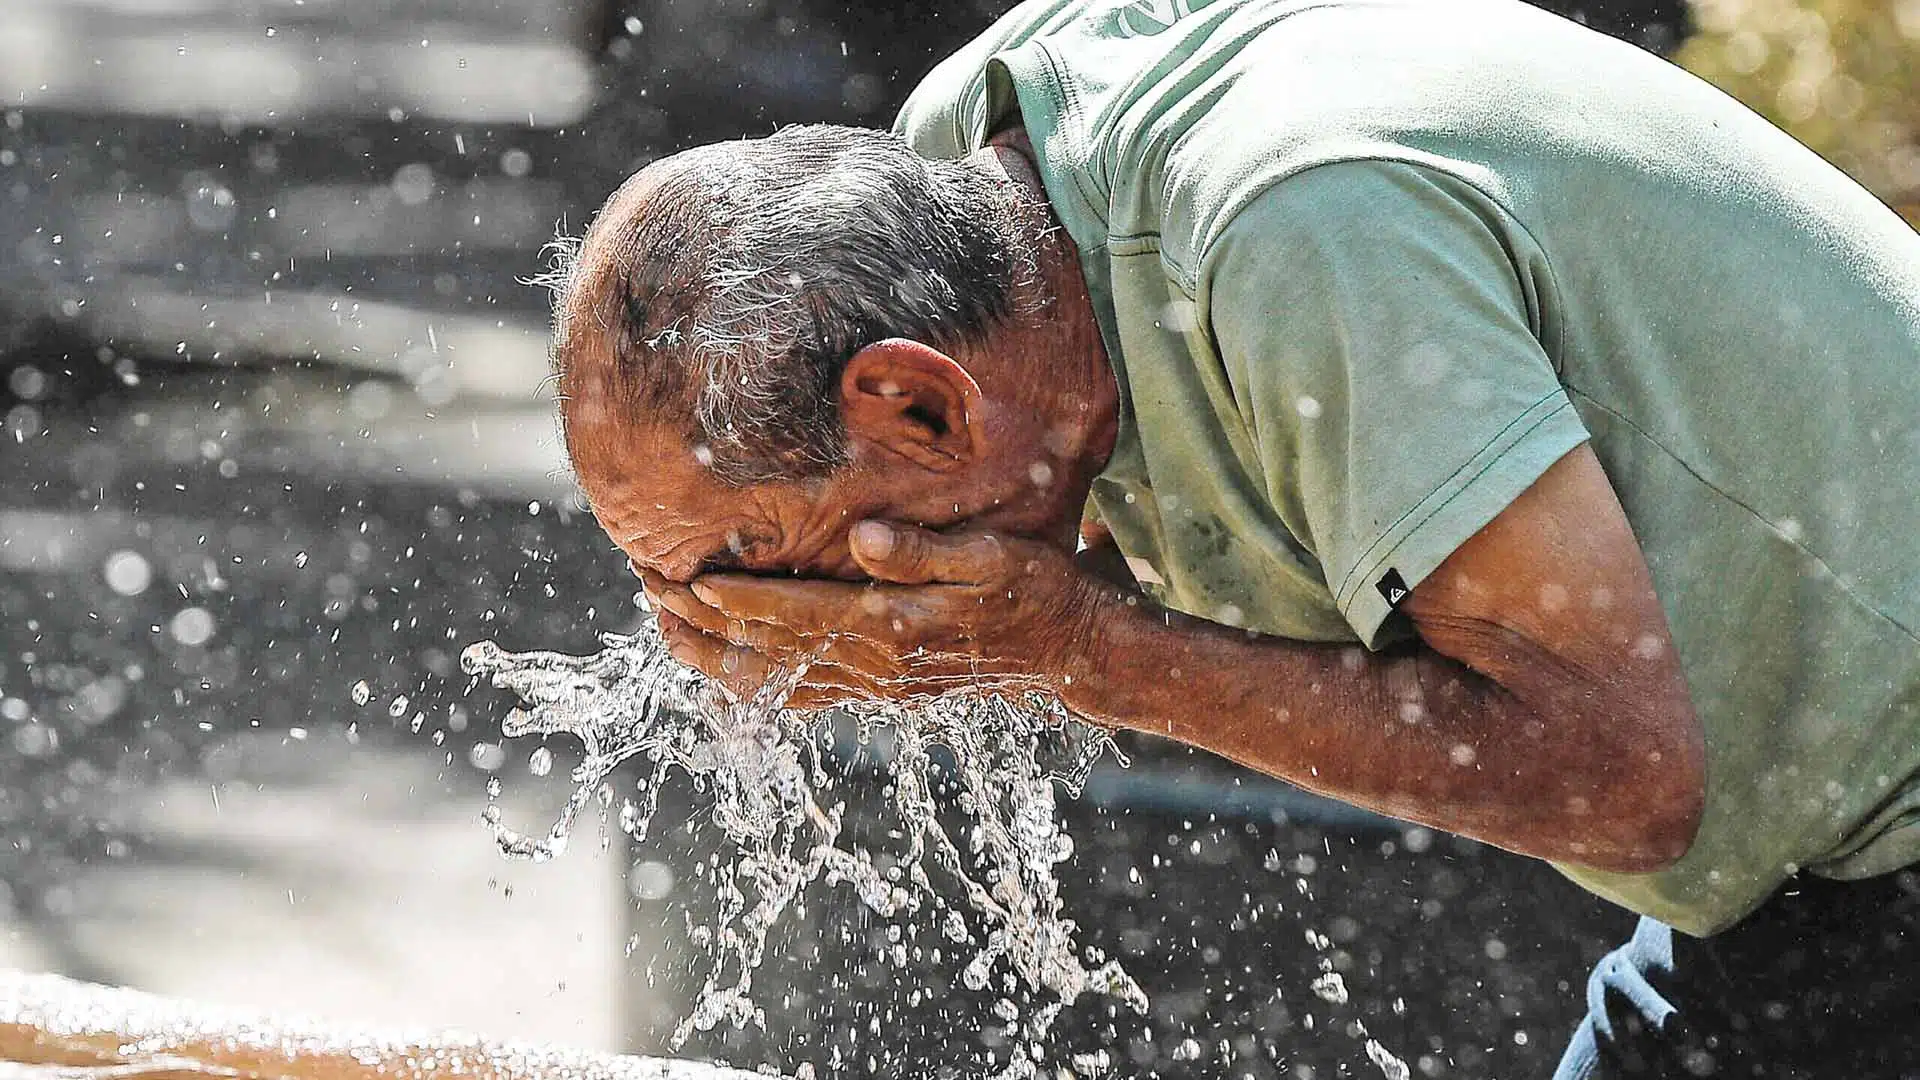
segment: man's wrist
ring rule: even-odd
[[[1116,724],[1109,695],[1113,685],[1112,663],[1117,653],[1117,646],[1131,620],[1139,618],[1139,598],[1108,587],[1091,589],[1076,619],[1077,626],[1067,641],[1055,693],[1070,710],[1089,720],[1104,724]]]

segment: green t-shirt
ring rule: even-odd
[[[1123,395],[1122,434],[1093,499],[1123,550],[1166,605],[1286,638],[1382,645],[1412,632],[1390,599],[1416,584],[1570,449],[1589,441],[1618,492],[1650,565],[1707,738],[1709,798],[1697,843],[1673,869],[1645,876],[1561,868],[1589,889],[1697,935],[1730,926],[1799,868],[1842,879],[1882,874],[1920,859],[1920,313],[1920,238],[1854,183],[1737,103],[1664,61],[1513,0],[1030,0],[929,75],[904,108],[897,128],[927,156],[961,157],[1006,124],[1025,124],[1053,207],[1076,242]],[[1604,603],[1570,580],[1568,603]]]

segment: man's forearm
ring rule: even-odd
[[[1139,611],[1104,622],[1086,669],[1063,690],[1069,706],[1098,721],[1176,739],[1344,801],[1481,839],[1524,854],[1617,870],[1649,870],[1668,864],[1686,849],[1692,831],[1648,811],[1661,793],[1645,790],[1650,778],[1661,775],[1658,740],[1648,740],[1633,716],[1592,716],[1592,681],[1535,656],[1514,658],[1533,673],[1525,700],[1498,683],[1422,645],[1390,653],[1256,636],[1175,614]]]

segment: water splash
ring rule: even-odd
[[[1310,983],[1310,989],[1319,997],[1331,1005],[1345,1005],[1349,1000],[1349,992],[1345,984],[1343,976],[1338,972],[1328,971],[1317,977]]]
[[[504,720],[506,736],[569,734],[581,741],[585,760],[573,771],[574,792],[544,837],[515,832],[491,803],[485,817],[506,854],[540,861],[561,855],[581,811],[612,794],[607,779],[621,763],[639,756],[652,764],[651,774],[639,782],[641,801],[623,806],[618,819],[624,831],[644,842],[667,775],[678,768],[712,796],[712,818],[735,847],[713,876],[720,904],[713,924],[692,930],[714,961],[693,1009],[675,1031],[673,1046],[724,1021],[740,1026],[763,1021],[752,1000],[752,979],[763,958],[768,932],[811,883],[847,884],[867,907],[886,919],[933,909],[947,938],[975,949],[960,978],[972,990],[986,990],[996,972],[1067,1004],[1086,993],[1105,994],[1144,1014],[1147,996],[1118,963],[1091,953],[1082,963],[1075,922],[1065,916],[1053,870],[1073,849],[1056,816],[1055,785],[1076,793],[1097,759],[1115,748],[1105,734],[1072,718],[1052,699],[956,691],[908,705],[875,702],[848,709],[863,742],[889,738],[889,790],[905,847],[883,873],[870,851],[841,841],[842,804],[824,805],[823,720],[782,707],[805,669],[782,673],[744,701],[672,658],[651,620],[633,635],[602,635],[603,651],[589,656],[506,651],[489,641],[470,646],[461,657],[463,669],[517,695],[523,703]],[[942,802],[933,785],[936,753],[950,755],[957,795],[950,801],[971,819],[964,850],[940,822]],[[1059,1008],[1037,1009],[1027,1025],[1030,1039],[1043,1039]],[[1004,1077],[1037,1075],[1026,1055],[1016,1054]],[[965,911],[948,899],[949,889],[965,901]]]
[[[1410,1080],[1411,1071],[1406,1062],[1394,1055],[1376,1040],[1369,1038],[1364,1045],[1365,1053],[1372,1064],[1379,1068],[1386,1080]]]
[[[1364,1055],[1382,1074],[1385,1080],[1411,1080],[1410,1067],[1370,1034],[1363,1021],[1355,1019],[1348,1028],[1348,1034],[1357,1040],[1363,1040]],[[1329,1005],[1338,1007],[1347,1005],[1351,999],[1343,974],[1334,969],[1333,961],[1324,955],[1318,960],[1321,974],[1309,984],[1313,993]],[[1306,932],[1307,942],[1323,954],[1331,947],[1331,939],[1309,927]]]

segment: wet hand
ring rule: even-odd
[[[750,694],[775,666],[811,665],[791,705],[814,709],[855,699],[912,699],[962,687],[1061,691],[1073,678],[1089,672],[1099,620],[1126,607],[1121,592],[1078,569],[1071,555],[1037,541],[985,532],[942,534],[907,526],[870,521],[856,525],[849,539],[854,559],[872,580],[868,584],[711,573],[683,586],[645,572],[648,592],[660,606],[663,630],[673,655],[743,694]]]

